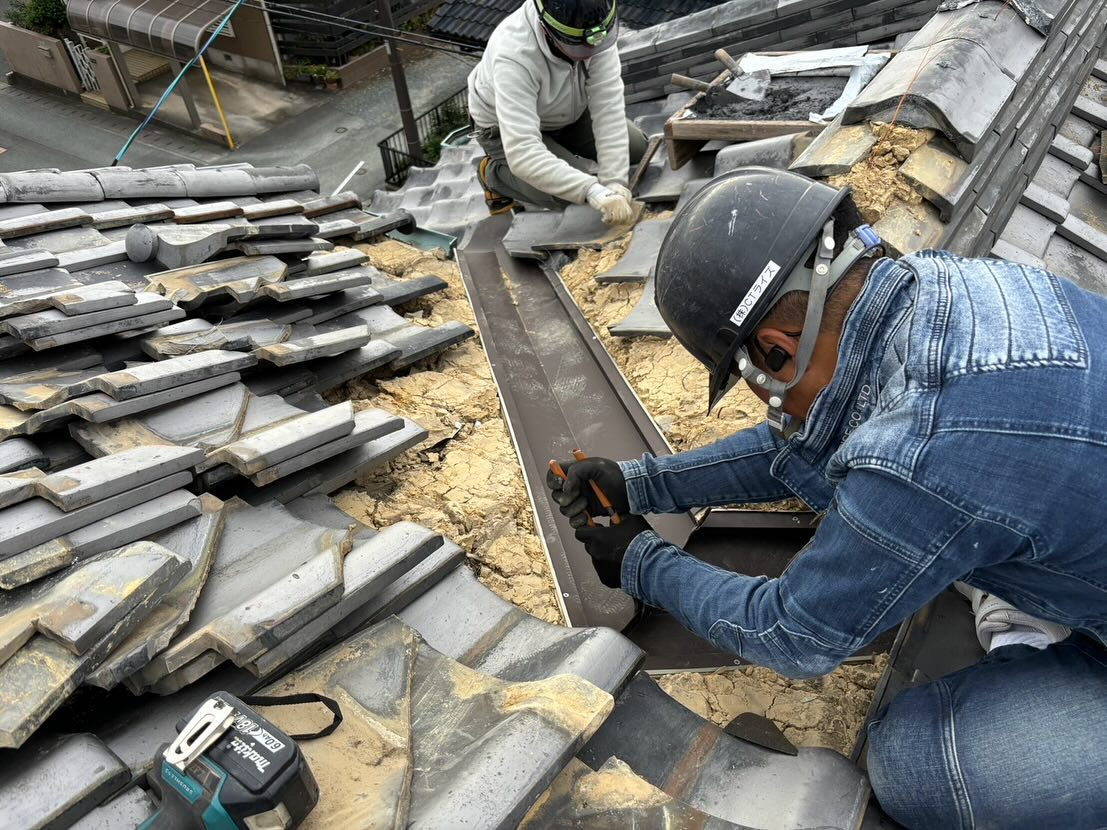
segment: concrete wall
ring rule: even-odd
[[[130,96],[124,84],[110,55],[93,51],[89,51],[88,55],[91,60],[101,92],[106,102],[111,109],[118,112],[129,112],[131,108]]]
[[[18,74],[76,95],[80,94],[82,90],[79,79],[63,42],[58,39],[38,34],[15,26],[6,22],[0,22],[0,48],[12,70]]]
[[[388,67],[389,63],[387,52],[383,46],[353,59],[337,68],[343,88],[357,83]],[[418,51],[417,47],[411,47],[400,45],[398,51],[402,59],[409,60]]]
[[[208,65],[222,67],[248,76],[283,85],[284,81],[281,62],[275,50],[267,16],[262,10],[244,4],[231,20],[235,37],[221,36],[214,41],[206,54]]]
[[[642,30],[626,32],[619,40],[627,102],[646,100],[679,90],[668,83],[673,72],[709,81],[724,68],[712,55],[719,48],[724,48],[736,58],[748,51],[781,51],[875,43],[893,40],[898,34],[921,28],[936,12],[936,0],[732,0],[714,8]]]

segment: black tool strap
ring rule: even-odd
[[[338,704],[335,700],[317,693],[301,693],[292,695],[270,696],[249,696],[241,698],[242,702],[249,706],[268,707],[320,703],[327,707],[334,717],[331,724],[314,733],[287,735],[290,739],[298,741],[311,740],[325,737],[333,733],[344,720]]]

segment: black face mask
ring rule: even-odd
[[[546,40],[548,46],[552,54],[556,57],[568,63],[573,64],[577,62],[565,55],[558,47],[554,39],[545,28],[543,30],[543,34]]]

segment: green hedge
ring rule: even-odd
[[[60,37],[68,26],[65,0],[12,0],[8,13],[8,20],[17,26],[51,37]]]

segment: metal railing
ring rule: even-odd
[[[378,143],[387,185],[394,188],[401,186],[406,179],[409,168],[415,165],[433,166],[439,158],[442,140],[455,129],[468,123],[468,105],[467,88],[462,88],[416,118],[415,123],[420,147],[418,156],[412,154],[402,127]]]

